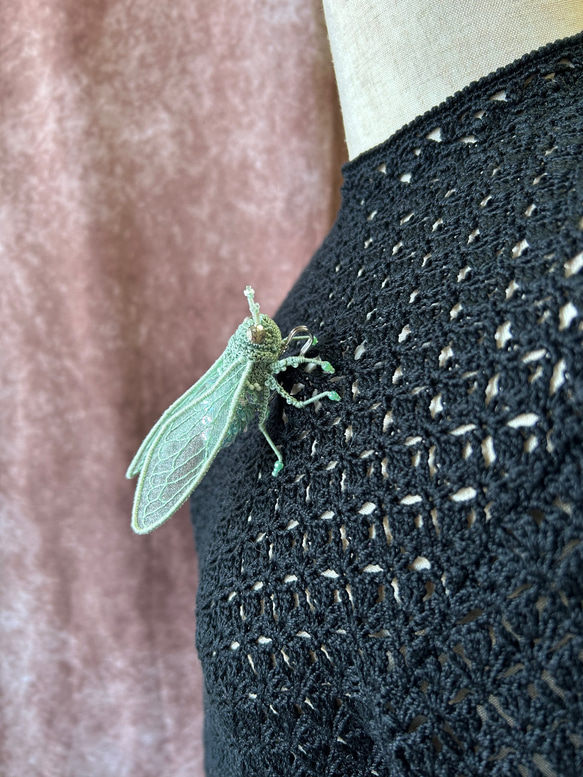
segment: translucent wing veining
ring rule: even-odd
[[[200,379],[177,399],[163,414],[152,428],[141,444],[126,473],[126,478],[132,478],[139,473],[143,466],[144,461],[150,446],[164,424],[183,407],[200,397],[212,388],[221,378],[228,366],[223,353],[200,378]]]
[[[204,476],[222,445],[231,424],[236,415],[236,410],[243,394],[252,363],[246,360],[240,360],[229,365],[211,387],[202,392],[194,392],[198,384],[191,388],[194,398],[184,395],[164,414],[148,437],[149,443],[141,454],[141,472],[136,491],[131,524],[137,533],[147,533],[169,518],[186,500]]]

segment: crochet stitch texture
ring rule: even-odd
[[[285,469],[272,478],[273,455],[255,427],[222,454],[192,500],[200,567],[196,641],[204,671],[206,768],[209,777],[375,775],[381,777],[504,775],[583,775],[583,351],[583,36],[552,44],[475,83],[345,167],[342,206],[333,229],[275,318],[284,332],[305,323],[318,338],[317,352],[337,368],[334,377],[296,371],[281,381],[301,397],[335,388],[344,399],[299,411],[275,400],[267,428],[284,455]]]

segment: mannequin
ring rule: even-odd
[[[576,34],[583,28],[583,4],[578,0],[497,0],[482,3],[453,0],[437,3],[432,0],[368,0],[364,3],[345,0],[323,0],[340,98],[350,159],[382,142],[400,128],[475,80],[550,42]]]

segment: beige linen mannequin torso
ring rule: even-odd
[[[350,159],[384,141],[398,129],[473,81],[552,41],[576,34],[583,29],[583,0],[395,0],[323,0],[339,92]]]

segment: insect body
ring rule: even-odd
[[[303,407],[325,397],[338,402],[340,396],[334,391],[323,392],[301,402],[287,393],[274,377],[289,366],[296,367],[302,363],[319,365],[325,372],[334,373],[331,363],[315,358],[307,358],[304,354],[316,340],[304,327],[296,327],[284,341],[276,322],[260,312],[251,287],[247,287],[245,292],[252,316],[245,319],[230,339],[225,351],[201,378],[166,410],[144,440],[129,467],[126,476],[131,479],[139,473],[132,514],[132,527],[137,534],[149,533],[173,515],[200,483],[220,449],[232,443],[236,436],[257,414],[260,429],[277,457],[272,474],[277,475],[283,467],[283,458],[265,428],[272,392],[277,392],[295,407]],[[293,340],[306,340],[299,356],[279,358]]]

